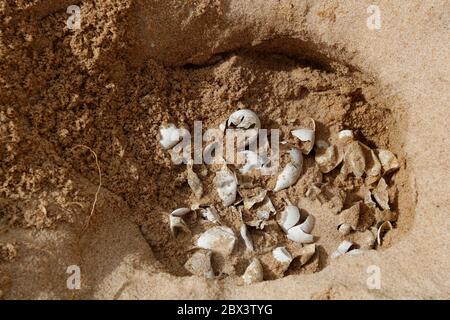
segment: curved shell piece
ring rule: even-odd
[[[366,251],[368,250],[356,249],[354,249],[349,251],[345,254],[350,255],[358,255],[362,254]]]
[[[318,165],[321,172],[323,173],[327,173],[331,171],[337,167],[342,161],[342,154],[336,146],[330,145],[326,142],[322,140],[319,140],[316,145],[316,151],[315,160]]]
[[[187,167],[187,181],[194,194],[198,199],[202,197],[203,193],[203,187],[201,182],[196,173],[193,171],[192,164],[188,164]]]
[[[380,226],[377,231],[377,242],[378,246],[380,246],[382,242],[382,232],[385,230],[392,230],[393,228],[391,222],[387,221],[384,221]]]
[[[242,129],[254,129],[252,128],[258,129],[262,126],[261,125],[259,118],[256,113],[249,109],[244,109],[236,111],[230,115],[227,121],[227,125],[230,127],[234,126],[234,127]]]
[[[254,251],[253,241],[252,240],[247,228],[245,224],[242,224],[240,228],[240,234],[246,246],[247,251]]]
[[[283,231],[287,233],[289,229],[296,225],[300,219],[300,213],[299,209],[295,206],[291,204],[289,204],[281,214],[279,221],[278,219],[278,224],[279,224]]]
[[[238,183],[235,174],[225,165],[223,165],[222,169],[216,173],[216,175],[213,181],[217,189],[218,194],[224,206],[227,207],[233,204],[236,200],[237,186]]]
[[[388,187],[386,182],[384,178],[381,178],[378,183],[377,187],[372,191],[372,193],[376,201],[380,206],[382,208],[385,210],[390,210],[389,201],[389,194],[387,189]]]
[[[341,130],[338,134],[338,138],[340,142],[340,143],[344,143],[349,142],[353,140],[354,140],[354,134],[352,130],[344,129],[346,130]]]
[[[315,121],[311,118],[307,118],[307,123],[308,121],[307,127],[303,128],[301,128],[291,131],[292,135],[297,138],[301,141],[301,145],[300,149],[302,153],[306,155],[309,154],[313,147],[315,142],[315,128],[316,130]]]
[[[299,149],[293,147],[290,151],[291,162],[288,163],[283,169],[277,178],[275,187],[273,191],[276,192],[280,191],[289,187],[296,183],[300,176],[302,168],[303,162],[303,157]]]
[[[373,150],[370,150],[370,156],[366,158],[370,159],[366,162],[366,174],[369,176],[373,177],[377,177],[381,176],[382,166],[377,156]]]
[[[191,211],[191,209],[189,208],[180,208],[176,209],[169,215],[179,217],[183,216]]]
[[[165,126],[161,126],[160,131],[160,144],[162,148],[166,150],[171,148],[175,146],[181,139],[180,130],[172,123],[170,123]]]
[[[356,141],[352,141],[346,148],[344,158],[345,163],[351,173],[352,172],[357,178],[362,177],[365,171],[366,165],[365,155],[360,143]]]
[[[399,168],[400,168],[400,164],[398,160],[392,152],[388,150],[381,149],[377,149],[377,154],[382,166],[383,170],[383,174],[386,174]]]
[[[252,208],[255,204],[262,202],[266,197],[267,192],[265,189],[254,196],[249,198],[244,198],[244,208],[247,209],[247,210]]]
[[[338,247],[337,250],[332,253],[331,258],[336,258],[344,254],[353,246],[353,242],[352,242],[348,240],[344,240]]]
[[[338,230],[341,234],[345,236],[346,235],[350,234],[351,230],[352,232],[352,227],[349,225],[345,223],[343,223],[338,226]]]
[[[250,284],[259,282],[263,281],[263,269],[259,259],[255,258],[254,258],[247,268],[242,277],[244,281],[245,284]]]
[[[299,225],[302,230],[306,233],[308,234],[311,233],[315,225],[315,217],[311,215],[308,215],[308,216],[304,222]]]
[[[233,250],[236,241],[236,237],[231,229],[227,227],[221,226],[216,226],[204,232],[197,240],[197,246],[204,249],[208,249],[222,254],[226,256],[230,254]]]
[[[314,238],[313,235],[305,233],[303,230],[301,225],[296,226],[289,229],[287,234],[287,238],[295,242],[302,243],[310,243],[314,242]]]
[[[220,218],[217,211],[214,206],[210,206],[204,209],[201,209],[201,214],[204,218],[213,223],[220,223]]]
[[[212,252],[208,250],[198,250],[188,259],[184,266],[186,270],[187,270],[192,274],[198,276],[204,277],[209,279],[214,278],[214,272],[211,264],[211,260]]]
[[[275,260],[280,263],[289,265],[292,261],[293,259],[291,255],[287,250],[285,247],[276,247],[272,252],[272,254]]]
[[[189,233],[190,231],[184,220],[183,220],[181,216],[176,216],[170,215],[169,218],[169,224],[171,232],[175,237],[178,231],[186,232]]]

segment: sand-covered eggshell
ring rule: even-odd
[[[235,202],[236,198],[237,188],[238,183],[235,174],[225,165],[223,165],[221,170],[218,171],[215,176],[213,181],[216,187],[219,196],[224,206],[227,207],[231,205]]]
[[[205,231],[197,240],[197,246],[204,249],[208,249],[222,254],[228,256],[232,252],[235,245],[236,240],[237,240],[232,229],[224,226],[216,226]]]
[[[184,266],[186,270],[187,270],[192,274],[198,276],[204,277],[209,279],[214,278],[214,272],[211,264],[211,260],[212,252],[208,250],[198,250],[188,259]]]
[[[244,281],[245,284],[251,284],[263,281],[263,268],[259,260],[260,259],[254,258],[246,269],[242,277]]]

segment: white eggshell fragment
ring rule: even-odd
[[[283,264],[287,264],[289,265],[292,261],[293,259],[291,255],[287,250],[285,247],[276,247],[272,252],[274,259],[278,262]]]
[[[301,142],[300,151],[301,149],[302,153],[306,155],[309,154],[313,147],[315,142],[315,122],[312,118],[308,118],[307,121],[308,122],[307,127],[300,128],[292,131],[291,132],[292,135],[300,140]]]
[[[169,149],[175,146],[181,139],[180,131],[174,124],[170,123],[165,126],[161,126],[160,131],[160,145],[161,145],[163,149]]]
[[[351,173],[352,172],[357,178],[362,177],[365,171],[366,165],[365,155],[360,143],[356,141],[352,141],[346,148],[344,158],[345,164]]]
[[[220,223],[220,218],[218,213],[214,206],[210,206],[210,207],[203,209],[201,209],[201,214],[204,218],[213,223]]]
[[[341,130],[338,134],[338,138],[342,144],[343,141],[344,143],[350,141],[354,139],[354,134],[352,130],[345,129],[347,130]]]
[[[389,194],[387,189],[388,187],[386,181],[382,178],[381,178],[378,183],[377,187],[372,191],[372,193],[376,201],[380,206],[382,209],[386,210],[390,210],[389,201]]]
[[[305,232],[304,232],[301,225],[296,226],[289,229],[287,234],[287,238],[295,242],[302,243],[310,243],[314,242],[314,236]]]
[[[353,246],[353,242],[352,242],[348,240],[344,240],[338,247],[337,250],[332,253],[331,258],[336,258],[344,254]]]
[[[238,182],[236,177],[234,173],[225,165],[223,165],[222,169],[216,173],[216,175],[213,181],[216,187],[219,196],[224,206],[227,207],[231,205],[235,202],[236,198],[237,188]]]
[[[381,163],[383,170],[383,174],[386,174],[399,168],[400,168],[400,164],[396,157],[395,156],[391,151],[382,149],[378,149],[377,152],[378,157]]]
[[[392,226],[391,222],[387,221],[384,221],[380,226],[377,231],[377,242],[378,246],[380,246],[382,242],[382,232],[386,230],[392,230],[393,227]]]
[[[342,161],[342,154],[335,145],[330,145],[326,142],[320,139],[316,144],[316,149],[315,160],[318,165],[321,172],[323,173],[327,173],[331,171],[337,167]]]
[[[191,209],[189,208],[180,208],[176,209],[169,215],[179,217],[183,216],[191,211]]]
[[[291,204],[287,205],[284,211],[282,211],[280,218],[278,222],[283,231],[287,233],[289,229],[296,225],[300,219],[300,213],[299,209],[295,206]]]
[[[236,241],[236,237],[233,232],[233,230],[227,227],[223,226],[216,226],[204,232],[197,240],[197,246],[204,249],[208,249],[222,254],[228,256],[233,250]]]
[[[242,277],[244,281],[245,284],[250,284],[259,282],[263,281],[263,269],[259,259],[255,258],[254,258],[247,268]]]
[[[176,236],[178,230],[184,232],[190,232],[190,231],[184,220],[180,216],[176,216],[170,215],[169,218],[169,223],[170,229],[173,235]]]
[[[282,171],[279,175],[277,179],[275,187],[273,191],[276,192],[287,188],[291,186],[296,183],[300,176],[302,168],[303,161],[303,157],[299,149],[293,147],[290,151],[291,162],[290,162],[284,167]]]
[[[313,229],[315,225],[315,220],[314,216],[310,215],[308,215],[304,222],[299,225],[300,227],[304,232],[310,234]]]
[[[261,125],[259,118],[256,113],[249,109],[243,109],[235,112],[230,115],[228,119],[227,124],[229,127],[234,127],[242,129],[251,129],[253,128],[258,129],[262,126]]]
[[[308,141],[313,142],[315,137],[315,133],[314,130],[301,128],[303,129],[298,129],[291,131],[291,134],[297,138],[301,141],[305,142]]]
[[[254,205],[259,203],[263,201],[266,197],[267,192],[265,189],[254,196],[249,198],[244,198],[244,208],[247,209],[251,209]]]
[[[211,264],[211,260],[212,252],[208,250],[199,250],[193,254],[187,261],[184,266],[186,270],[187,270],[192,274],[197,276],[204,277],[209,279],[214,278],[214,272]]]
[[[246,246],[246,250],[249,251],[254,251],[253,241],[252,240],[247,228],[245,224],[242,224],[240,228],[240,234]]]

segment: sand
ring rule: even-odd
[[[344,299],[429,298],[448,299],[448,184],[447,128],[448,116],[448,35],[445,31],[449,5],[444,0],[422,5],[418,0],[402,5],[381,1],[382,28],[376,32],[365,25],[369,3],[331,1],[257,1],[247,4],[237,1],[153,1],[122,1],[81,2],[81,30],[69,30],[66,25],[68,1],[3,2],[0,6],[0,86],[1,179],[0,198],[0,296],[6,299],[92,299],[237,298]],[[192,253],[191,234],[175,238],[169,232],[168,215],[175,208],[191,205],[196,200],[186,182],[185,167],[172,164],[169,154],[160,147],[158,131],[162,123],[171,122],[191,130],[194,121],[202,121],[205,127],[216,127],[236,109],[250,108],[259,114],[263,128],[279,128],[285,137],[305,116],[316,119],[319,138],[328,139],[344,128],[356,131],[358,139],[372,148],[384,148],[395,152],[402,166],[388,181],[393,188],[394,229],[386,234],[382,245],[363,255],[332,260],[329,256],[343,238],[336,230],[337,216],[304,197],[314,157],[306,157],[304,175],[295,186],[271,197],[279,212],[286,197],[317,218],[316,229],[318,252],[305,267],[294,263],[283,278],[277,280],[265,263],[265,282],[247,286],[239,279],[249,261],[240,242],[228,267],[218,258],[214,265],[219,271],[214,281],[192,276],[182,267]],[[66,285],[69,265],[81,266],[81,290],[69,290]],[[209,201],[217,201],[208,167],[197,166]],[[381,271],[381,289],[369,290],[367,268],[375,265]],[[240,220],[231,210],[220,208],[225,223],[237,231]],[[191,214],[187,220],[195,236],[209,227]],[[260,231],[252,231],[253,240],[260,247],[274,245]],[[284,244],[279,230],[275,230],[276,245]],[[326,178],[334,183],[334,174]]]

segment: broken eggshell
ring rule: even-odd
[[[162,148],[166,150],[171,148],[175,146],[181,139],[180,130],[172,123],[170,123],[164,126],[161,126],[160,131],[160,144]]]
[[[281,212],[281,215],[279,220],[277,221],[283,231],[287,233],[289,229],[296,225],[300,219],[300,212],[298,208],[288,201],[288,205],[286,206],[285,210]]]
[[[299,149],[293,148],[289,151],[291,160],[284,168],[277,178],[275,187],[273,191],[276,192],[287,188],[291,186],[296,183],[300,176],[302,168],[303,161],[303,157]]]
[[[349,249],[353,246],[353,242],[352,242],[348,240],[345,240],[341,242],[342,243],[338,246],[337,250],[332,253],[331,258],[336,258],[348,252]]]
[[[378,246],[381,246],[382,240],[382,232],[386,230],[391,230],[393,229],[392,225],[390,221],[384,221],[380,226],[377,231],[377,242]]]
[[[301,225],[297,225],[297,226],[290,228],[287,233],[287,238],[295,242],[300,243],[310,243],[314,242],[314,236],[305,232],[304,232]]]
[[[384,178],[381,178],[378,183],[376,187],[372,192],[376,202],[379,204],[382,209],[386,210],[390,210],[389,202],[389,198],[388,187],[386,182]]]
[[[338,134],[339,144],[342,145],[343,145],[354,140],[354,135],[353,131],[348,129],[343,129],[345,130],[341,130]]]
[[[184,220],[183,220],[181,216],[176,216],[170,215],[169,218],[169,224],[171,232],[175,237],[177,233],[177,230],[184,232],[189,233],[190,231]]]
[[[216,174],[213,181],[217,189],[218,194],[224,206],[227,207],[231,205],[235,202],[236,198],[237,188],[238,183],[235,174],[228,168],[225,163],[220,170]]]
[[[345,149],[344,160],[346,166],[349,170],[351,172],[358,178],[362,177],[365,171],[366,166],[366,162],[364,152],[362,147],[360,143],[356,141],[352,141]]]
[[[216,226],[205,231],[197,240],[197,246],[204,249],[208,249],[222,254],[228,256],[233,250],[236,240],[233,230],[227,227],[223,226]]]
[[[254,251],[254,248],[252,240],[247,228],[245,224],[242,224],[240,228],[240,234],[241,236],[244,241],[246,248],[247,251]]]
[[[260,259],[254,258],[247,268],[246,269],[242,277],[244,281],[245,284],[250,284],[259,282],[263,281],[263,268],[259,260]]]
[[[384,175],[400,168],[400,164],[398,160],[394,154],[391,151],[382,149],[377,149],[376,152],[377,154],[383,169],[383,175]]]
[[[289,265],[292,261],[293,259],[291,255],[287,250],[285,247],[276,247],[272,252],[272,254],[275,260],[280,263]]]
[[[333,145],[329,145],[326,141],[320,140],[316,144],[316,149],[315,160],[318,165],[321,172],[323,173],[327,173],[331,171],[337,167],[342,161],[342,154],[337,147]]]
[[[227,126],[230,127],[235,127],[241,129],[258,129],[262,126],[261,125],[259,118],[256,113],[249,109],[243,109],[234,112],[230,115],[227,121]]]
[[[315,128],[316,130],[315,121],[311,118],[307,118],[307,123],[308,121],[307,127],[303,128],[301,128],[291,131],[291,133],[294,137],[298,138],[301,142],[300,151],[301,149],[302,153],[306,155],[310,153],[310,152],[314,146],[315,140]]]
[[[210,279],[214,278],[214,272],[211,264],[211,260],[212,252],[208,250],[198,250],[188,259],[184,266],[186,270],[187,270],[192,274],[198,276],[204,277]]]
[[[172,211],[170,215],[173,216],[179,217],[183,216],[191,211],[191,209],[190,208],[186,208],[182,207],[184,208],[180,208],[173,210],[175,211]]]
[[[263,201],[266,197],[267,192],[265,189],[254,196],[249,198],[244,198],[244,208],[248,210],[249,209],[251,209],[254,205],[259,203]]]
[[[220,218],[218,213],[214,206],[210,206],[206,208],[202,208],[201,211],[200,210],[202,216],[209,221],[213,223],[220,223]]]
[[[299,225],[302,230],[306,233],[311,233],[315,225],[315,218],[310,213],[305,220],[304,222]]]

